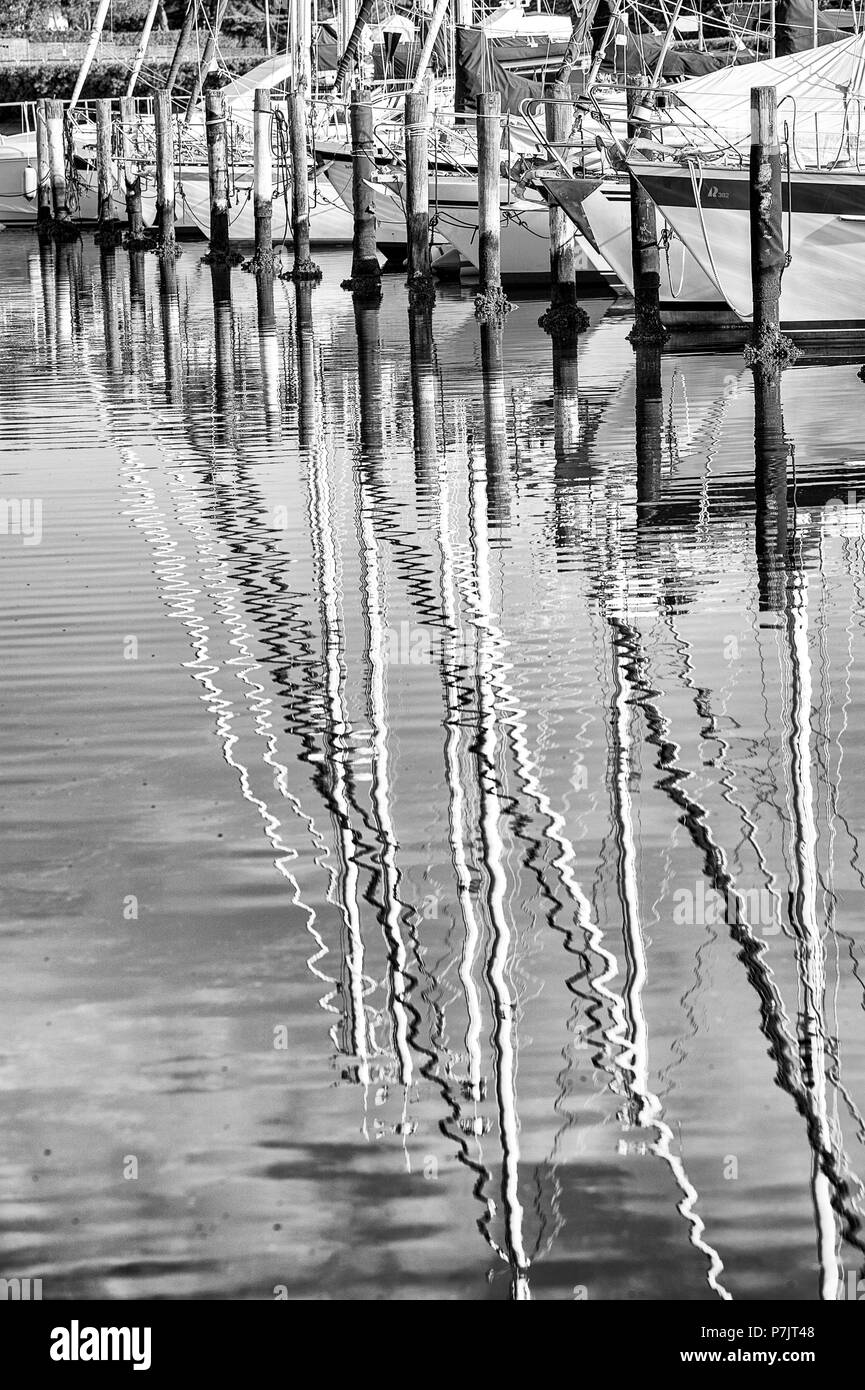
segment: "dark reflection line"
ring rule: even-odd
[[[812,1191],[817,1229],[818,1258],[821,1272],[820,1299],[835,1301],[839,1284],[838,1261],[835,1252],[835,1223],[832,1212],[830,1179],[817,1155],[831,1152],[836,1165],[840,1159],[828,1121],[826,1103],[825,952],[817,919],[817,831],[814,817],[810,735],[812,697],[810,652],[808,642],[808,584],[803,567],[792,565],[788,576],[786,631],[791,679],[789,742],[794,861],[793,890],[788,901],[792,926],[797,938],[797,965],[803,996],[798,1028],[803,1071],[813,1102],[814,1151],[812,1155]]]
[[[332,820],[338,852],[340,890],[338,896],[346,937],[344,956],[349,978],[350,1051],[357,1068],[357,1079],[366,1091],[370,1081],[370,1039],[365,999],[364,948],[359,900],[359,843],[352,822],[346,772],[348,726],[344,692],[344,642],[328,464],[326,443],[320,437],[318,447],[310,453],[308,473],[308,513],[313,555],[313,571],[319,593],[327,720],[327,754]]]
[[[786,1011],[772,972],[762,958],[769,948],[755,937],[744,916],[740,897],[726,863],[726,856],[716,842],[709,825],[706,809],[690,796],[682,784],[693,776],[679,763],[679,747],[671,738],[668,721],[655,703],[660,694],[649,682],[649,664],[638,629],[615,619],[614,632],[628,663],[637,701],[644,712],[648,724],[647,741],[658,750],[656,766],[663,775],[657,785],[682,811],[681,821],[696,847],[703,854],[704,872],[710,884],[727,905],[729,932],[738,945],[749,983],[754,987],[760,1002],[761,1029],[770,1045],[769,1054],[775,1063],[777,1084],[790,1095],[806,1122],[809,1143],[832,1189],[832,1206],[841,1219],[844,1234],[849,1243],[865,1253],[860,1230],[860,1220],[852,1204],[850,1187],[840,1170],[835,1153],[823,1145],[813,1096],[796,1065],[798,1048],[789,1034]]]
[[[466,1007],[466,1030],[464,1036],[468,1072],[461,1088],[472,1109],[467,1123],[463,1117],[459,1099],[448,1085],[446,1092],[453,1119],[462,1131],[458,1138],[451,1133],[445,1120],[441,1130],[460,1144],[459,1159],[476,1175],[472,1194],[485,1208],[485,1214],[477,1224],[485,1240],[490,1244],[485,1190],[493,1175],[484,1163],[480,1141],[484,1129],[477,1110],[486,1095],[486,1083],[483,1073],[481,1034],[483,1021],[482,1003],[475,975],[482,938],[474,903],[473,875],[466,852],[464,826],[469,811],[468,800],[471,789],[476,789],[473,764],[464,759],[463,738],[464,719],[468,711],[457,663],[464,641],[458,598],[455,594],[456,573],[451,535],[449,479],[446,461],[443,456],[438,468],[437,505],[435,509],[435,534],[438,548],[442,639],[438,664],[443,706],[445,780],[448,790],[448,836],[463,934],[458,971]],[[477,1158],[472,1158],[465,1137],[466,1127],[474,1139]]]
[[[214,264],[210,266],[210,271],[214,317],[215,370],[214,377],[214,441],[234,447],[236,440],[235,365],[234,356],[234,319],[231,294],[231,274],[229,269]],[[166,354],[170,350],[166,334]]]
[[[489,521],[503,530],[510,519],[509,471],[507,433],[507,415],[503,357],[503,330],[501,326],[483,323],[480,327],[481,359],[482,369],[486,470],[487,474],[486,499]]]
[[[298,417],[298,441],[302,449],[308,449],[314,441],[316,424],[316,396],[315,343],[312,306],[313,286],[308,282],[295,282],[295,354],[297,365],[297,381],[299,406]]]
[[[416,487],[419,495],[425,495],[430,490],[437,452],[435,397],[435,364],[431,309],[409,308],[410,379],[411,383]]]
[[[364,496],[369,499],[373,533],[371,539],[376,544],[378,536],[393,547],[397,573],[405,579],[410,601],[419,606],[422,618],[441,624],[447,605],[444,595],[433,594],[429,578],[424,575],[425,558],[418,546],[408,543],[395,521],[390,520],[393,509],[386,487],[377,472],[382,459],[383,439],[379,418],[361,414],[361,431],[365,462],[363,469]],[[457,1146],[457,1159],[475,1174],[474,1195],[488,1211],[482,1189],[491,1176],[480,1156],[473,1158],[465,1135],[470,1132],[479,1146],[480,1131],[477,1120],[470,1121],[467,1128],[450,1076],[440,1068],[440,1058],[434,1049],[422,1048],[413,1028],[411,1041],[416,1050],[425,1053],[426,1060],[421,1067],[422,1076],[438,1088],[449,1112],[439,1125],[443,1135]],[[378,319],[362,313],[356,317],[361,368],[359,372],[362,408],[379,399],[380,372],[376,369],[379,361]],[[423,996],[434,1008],[436,1017],[431,1027],[431,1037],[437,1037],[444,1023],[442,1007],[435,1004],[435,997],[441,994],[441,982],[429,974],[418,937],[413,912],[409,909],[405,917],[413,956],[419,972],[429,982]],[[483,1232],[489,1214],[478,1222]]]
[[[122,363],[119,338],[119,302],[116,255],[114,249],[105,249],[100,252],[100,273],[103,331],[106,350],[106,370],[109,375],[116,377],[122,373]]]
[[[56,341],[58,350],[70,348],[74,338],[80,333],[81,323],[80,301],[82,274],[81,248],[78,242],[67,243],[59,242],[55,250],[55,309]]]
[[[561,817],[553,835],[554,817],[547,798],[541,793],[524,738],[524,725],[519,725],[519,741],[513,740],[523,793],[535,800],[548,821],[545,833],[560,844],[568,860],[568,876],[562,878],[575,902],[583,929],[608,966],[603,982],[603,991],[611,1001],[615,1026],[611,1036],[620,1050],[614,1065],[623,1075],[632,1074],[626,1085],[628,1094],[639,1099],[635,1104],[635,1113],[643,1124],[650,1116],[659,1137],[652,1149],[666,1162],[684,1195],[679,1210],[689,1224],[689,1241],[709,1259],[707,1282],[723,1298],[730,1297],[717,1278],[724,1267],[717,1253],[703,1238],[704,1224],[694,1209],[699,1196],[688,1178],[681,1160],[671,1152],[672,1132],[663,1120],[657,1100],[647,1090],[647,1056],[640,993],[645,974],[644,949],[637,922],[631,916],[631,931],[626,933],[626,946],[630,963],[626,993],[631,1020],[631,1042],[626,1042],[625,1001],[606,987],[606,980],[619,972],[615,958],[602,944],[602,933],[591,925],[591,909],[569,868],[576,856],[560,830]],[[505,720],[509,733],[516,732],[518,715]],[[599,986],[588,973],[589,985]],[[629,896],[634,903],[637,895],[633,890]],[[517,833],[526,838],[517,826]]]
[[[482,862],[485,870],[485,902],[492,944],[485,971],[494,1010],[493,1035],[499,1136],[502,1155],[501,1191],[506,1245],[499,1252],[512,1269],[511,1298],[520,1301],[530,1299],[529,1264],[523,1241],[523,1209],[519,1197],[519,1127],[516,1087],[516,1005],[507,976],[511,945],[511,929],[505,904],[507,878],[503,860],[504,849],[500,829],[502,815],[497,776],[498,740],[494,690],[494,651],[502,637],[493,616],[489,566],[488,510],[490,506],[485,470],[476,465],[471,468],[469,500],[469,533],[478,605],[476,669],[477,733],[474,750],[479,793],[479,826]],[[497,504],[494,515],[501,516]]]
[[[368,441],[375,437],[376,456],[368,454],[354,466],[355,512],[360,557],[367,707],[372,737],[371,797],[375,830],[376,856],[383,890],[379,916],[387,947],[388,996],[386,1005],[391,1016],[392,1040],[398,1061],[398,1080],[407,1089],[413,1078],[413,1064],[409,1040],[410,985],[406,971],[407,954],[401,931],[397,844],[390,801],[389,732],[387,717],[385,667],[387,636],[377,545],[365,485],[366,468],[376,466],[384,443],[378,428],[382,409],[380,362],[375,357],[367,369],[366,391],[361,390],[360,405],[362,418],[368,411],[376,423],[368,420],[363,430]]]
[[[56,362],[58,341],[57,318],[57,268],[55,247],[52,240],[42,240],[39,244],[39,259],[45,332],[49,361]]]
[[[266,436],[271,445],[281,440],[281,417],[279,383],[280,372],[279,345],[274,298],[274,283],[272,275],[257,275],[256,280],[256,290],[258,321],[259,364]]]
[[[276,840],[271,832],[274,824],[278,827],[278,820],[267,811],[266,802],[252,795],[248,777],[248,770],[235,759],[230,745],[226,750],[226,760],[237,769],[241,777],[245,797],[256,804],[265,820],[269,837],[279,850],[294,854],[284,843]],[[355,928],[354,920],[350,916],[348,925],[351,948],[349,955],[349,969],[351,981],[350,996],[356,1004],[359,989],[362,997],[364,981],[357,968],[362,967],[362,943]],[[213,517],[216,527],[230,547],[235,545],[237,532],[232,516],[233,506],[226,507],[224,502],[230,502],[231,496],[230,490],[216,486],[216,492],[222,496],[222,501],[214,510]],[[362,1024],[363,1012],[361,997],[361,1009],[354,1012],[358,1027],[352,1030],[351,1043],[351,1055],[360,1055],[360,1063],[357,1072],[357,1080],[365,1081],[369,1075],[364,1042],[365,1034]],[[295,901],[309,913],[313,912],[307,924],[317,946],[316,954],[308,961],[309,968],[320,978],[330,984],[336,983],[318,967],[318,962],[326,951],[323,941],[314,926],[314,912],[300,899],[299,888],[295,885]],[[253,575],[257,573],[271,583],[273,578],[261,570],[257,554],[252,548],[248,548],[246,554],[248,574],[239,569],[236,575],[238,590],[252,589]],[[287,791],[285,780],[287,768],[275,760],[275,739],[267,733],[269,726],[262,714],[262,722],[258,727],[258,733],[268,736],[268,750],[264,760],[275,769],[283,792]],[[250,685],[248,677],[251,670],[257,669],[257,665],[248,648],[243,646],[241,659],[250,662],[246,669],[236,673]],[[317,862],[321,862],[320,854],[327,852],[315,835],[312,819],[303,815],[302,810],[300,815],[313,837],[316,848]],[[217,410],[223,410],[227,404],[220,393],[226,379],[224,374],[217,382],[216,393]],[[326,800],[332,811],[342,809],[339,795]],[[233,626],[232,645],[236,648],[241,641],[240,629]],[[328,1012],[333,1012],[329,995],[320,1002]],[[224,708],[225,702],[214,687],[214,697]],[[254,490],[246,478],[245,483],[246,492],[251,495]],[[331,886],[328,891],[328,900],[332,900],[333,872],[331,870]],[[295,798],[289,798],[296,811],[300,810]],[[223,608],[223,621],[230,621],[230,616]],[[260,696],[263,692],[263,687],[255,685],[255,690]],[[265,644],[270,645],[274,639],[265,635]],[[284,872],[284,861],[277,861],[277,866]],[[260,706],[255,712],[257,718],[262,713]],[[182,520],[186,525],[188,520],[185,514]],[[274,624],[272,620],[269,626],[273,630]],[[233,370],[230,378],[233,383]]]
[[[861,888],[865,893],[865,874],[859,837],[840,805],[840,793],[842,785],[841,769],[844,756],[843,738],[848,726],[848,709],[851,698],[850,674],[854,664],[853,643],[853,607],[851,606],[847,624],[848,646],[848,659],[845,669],[843,723],[836,736],[838,755],[835,777],[827,780],[833,817],[841,823],[851,848],[851,863]],[[845,538],[842,549],[846,573],[852,578],[856,600],[855,607],[860,614],[865,613],[865,542],[861,538],[855,542],[855,559],[849,538]],[[857,942],[853,936],[839,929],[838,934],[847,942],[853,974],[863,991],[861,1007],[865,1013],[865,985],[856,951]],[[858,625],[861,631],[863,624],[860,616]]]
[[[182,408],[184,403],[181,356],[180,306],[176,267],[173,257],[161,255],[159,267],[159,299],[162,336],[166,399],[168,403]]]
[[[609,610],[606,615],[612,637],[613,694],[610,716],[611,786],[612,818],[616,831],[617,861],[616,883],[621,915],[627,967],[623,998],[627,1022],[619,1062],[627,1061],[625,1092],[628,1103],[622,1117],[634,1128],[654,1127],[657,1137],[650,1150],[665,1162],[683,1195],[676,1208],[688,1224],[688,1242],[707,1258],[706,1284],[723,1300],[728,1301],[733,1297],[719,1279],[725,1268],[717,1249],[704,1238],[705,1224],[696,1209],[700,1197],[686,1170],[682,1156],[673,1152],[674,1134],[664,1115],[663,1104],[650,1088],[649,1035],[642,997],[648,974],[639,900],[639,885],[630,787],[633,743],[629,726],[639,702],[631,666],[617,637],[624,623]]]
[[[311,665],[312,637],[297,608],[304,595],[294,596],[282,578],[284,555],[273,543],[260,518],[265,512],[264,504],[236,449],[231,456],[243,488],[242,497],[249,515],[236,516],[236,499],[233,487],[214,483],[213,525],[232,555],[237,551],[238,533],[245,538],[242,565],[236,556],[232,563],[238,592],[246,596],[257,623],[262,623],[261,612],[268,612],[258,639],[270,656],[272,678],[286,711],[286,729],[302,743],[299,759],[311,768],[312,782],[335,823],[339,823],[343,808],[338,797],[335,801],[329,782],[324,748],[318,748],[311,712],[323,705],[325,728],[324,746],[332,732],[326,702],[322,702],[318,668]],[[289,797],[291,806],[308,827],[315,849],[316,863],[323,867],[329,853],[309,817]],[[341,1043],[335,1026],[331,1033],[336,1049],[346,1055],[355,1056],[356,1033],[364,1037],[359,1021],[355,1030],[350,1022]],[[351,983],[349,999],[357,998],[357,936],[352,918],[348,933],[353,946],[349,961]],[[312,973],[335,987],[338,983],[317,967],[325,949],[319,935],[310,929],[317,944],[317,953],[306,962]],[[284,649],[292,624],[298,628],[296,642],[301,661],[286,665]],[[340,870],[329,866],[327,900],[332,905]],[[277,614],[285,599],[291,599],[290,613],[283,627]],[[227,405],[218,392],[224,378],[216,377],[216,406],[221,412]],[[277,768],[277,786],[282,794],[288,794],[284,774]],[[336,1012],[331,1002],[332,994],[327,994],[319,1003],[327,1012]],[[258,731],[269,738],[266,762],[271,759],[275,745],[264,727]],[[342,840],[335,834],[335,846],[338,858]],[[366,1064],[362,1056],[359,1080],[364,1078]],[[340,908],[344,928],[346,932],[345,909]],[[310,467],[309,479],[314,479],[315,469]],[[340,957],[345,964],[345,950]]]
[[[637,468],[636,482],[638,526],[646,524],[652,517],[652,504],[659,500],[661,483],[663,400],[661,380],[661,349],[638,345],[635,350],[635,429]]]
[[[781,613],[786,609],[784,595],[788,539],[787,468],[789,449],[784,433],[779,373],[759,366],[753,370],[755,422],[755,537],[760,612]]]
[[[356,519],[359,528],[365,636],[366,693],[373,731],[373,841],[383,887],[383,904],[377,908],[387,947],[389,997],[399,1041],[400,1074],[406,1085],[412,1079],[413,1067],[408,1042],[422,1058],[421,1074],[447,1092],[438,1074],[440,1058],[434,1046],[426,1046],[420,1039],[421,1016],[410,996],[421,975],[426,983],[422,997],[430,1012],[430,1037],[434,1039],[443,1023],[443,1012],[437,1001],[442,991],[441,981],[428,970],[418,932],[419,911],[401,899],[401,879],[396,860],[398,843],[389,806],[385,663],[389,635],[384,621],[378,558],[379,549],[389,542],[394,548],[398,572],[403,568],[411,589],[419,585],[414,565],[401,564],[401,537],[389,524],[388,488],[381,474],[385,458],[384,403],[381,373],[381,346],[378,307],[355,302],[355,323],[358,348],[358,378],[361,454],[355,467]],[[405,925],[418,975],[409,975],[401,925]],[[444,1094],[449,1109],[453,1109],[451,1096]]]

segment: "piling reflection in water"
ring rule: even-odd
[[[100,257],[100,272],[103,327],[106,355],[106,369],[110,375],[117,376],[122,370],[122,360],[120,340],[120,302],[116,253],[112,250],[102,250]]]
[[[104,1224],[105,1265],[118,1280],[142,1224],[171,1273],[128,1276],[132,1290],[222,1292],[227,1276],[249,1297],[280,1283],[350,1292],[481,1297],[768,1296],[780,1285],[758,1231],[770,1222],[795,1296],[835,1299],[862,1255],[859,1115],[865,1074],[854,1040],[862,1005],[851,791],[861,777],[847,733],[859,708],[852,672],[862,541],[824,523],[819,496],[844,495],[855,447],[828,444],[810,368],[729,388],[729,361],[633,357],[623,321],[597,320],[578,343],[553,347],[517,310],[503,331],[475,326],[470,300],[442,290],[433,313],[407,308],[391,285],[374,308],[305,283],[289,288],[180,262],[168,269],[44,245],[26,262],[30,365],[50,394],[52,365],[79,373],[107,458],[88,463],[111,558],[169,656],[149,678],[159,694],[152,730],[103,657],[88,659],[108,691],[104,718],[170,832],[153,851],[154,821],[133,821],[122,869],[153,896],[153,865],[184,843],[142,957],[128,975],[118,952],[106,989],[96,942],[80,929],[102,995],[57,977],[67,1067],[69,1091],[89,1081],[97,1150],[115,1143],[78,1027],[98,1013],[99,1064],[116,1096],[128,1085],[179,1182],[180,1196],[157,1174],[159,1219],[129,1208]],[[232,1233],[213,1232],[209,1263],[177,1227],[190,1189],[205,1211],[217,1184]],[[781,399],[815,499],[791,524]],[[97,788],[117,821],[136,814],[91,762],[76,789],[85,821]],[[82,1254],[75,1234],[55,1236],[62,1288],[75,1289]],[[196,892],[162,942],[156,920],[189,878]],[[142,630],[105,594],[99,627]],[[98,367],[75,356],[92,337],[105,346]],[[165,1038],[135,1031],[157,1008]],[[81,739],[74,689],[62,714]],[[143,1000],[134,993],[142,974],[159,988]],[[75,677],[97,704],[86,661]],[[282,1027],[292,1047],[269,1046]]]
[[[294,287],[298,397],[299,403],[298,432],[299,443],[305,448],[310,447],[315,436],[317,400],[315,369],[315,358],[316,352],[312,309],[314,288],[308,281],[297,281]]]
[[[159,256],[159,302],[163,355],[166,400],[171,404],[182,405],[181,325],[177,267],[173,253]]]
[[[230,271],[224,266],[211,264],[210,273],[213,309],[215,361],[214,386],[214,426],[215,442],[229,446],[234,444],[236,435],[235,368],[234,322]]]
[[[783,611],[788,548],[787,464],[789,452],[784,434],[781,400],[781,372],[759,364],[753,368],[754,392],[755,492],[755,535],[759,591],[759,605],[762,612],[779,614]]]
[[[272,273],[256,275],[256,294],[258,322],[259,360],[265,421],[269,442],[274,443],[281,439],[280,356],[274,296],[274,281]]]
[[[410,306],[408,311],[412,402],[416,475],[416,484],[420,495],[428,495],[433,485],[433,472],[437,456],[437,442],[435,357],[431,308]]]
[[[54,286],[56,302],[56,339],[58,349],[69,349],[74,337],[81,327],[80,296],[83,276],[82,249],[79,241],[61,242],[55,248],[56,277]]]
[[[660,497],[662,457],[663,399],[660,348],[650,345],[639,345],[634,348],[636,401],[635,422],[635,440],[637,460],[636,490],[639,519],[644,522],[651,520],[651,504]]]
[[[491,323],[480,325],[481,366],[483,386],[484,435],[487,480],[486,499],[490,523],[505,526],[510,516],[509,466],[507,430],[507,407],[503,358],[504,329],[499,325]]]

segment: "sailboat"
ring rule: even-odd
[[[675,104],[659,114],[665,144],[657,159],[644,148],[628,165],[716,289],[743,322],[751,318],[750,243],[748,154],[751,140],[750,90],[758,85],[776,87],[781,128],[786,130],[782,192],[785,243],[789,261],[782,277],[780,310],[782,325],[790,331],[817,330],[838,335],[865,327],[865,283],[861,271],[865,249],[865,171],[862,167],[862,103],[865,98],[865,33],[812,51],[764,61],[683,84]]]

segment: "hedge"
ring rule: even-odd
[[[0,102],[22,102],[45,98],[68,99],[72,93],[78,71],[78,64],[48,63],[0,67]],[[91,70],[84,87],[83,99],[123,96],[129,77],[129,65],[119,63],[97,64]],[[168,73],[169,64],[146,64],[146,77],[139,80],[136,95],[142,98],[161,85]],[[195,64],[185,64],[178,77],[177,90],[179,96],[191,90],[197,70]],[[234,75],[242,75],[260,62],[260,54],[245,58],[237,58],[232,64]]]

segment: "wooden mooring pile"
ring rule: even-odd
[[[137,116],[132,98],[95,102],[95,159],[98,216],[95,239],[105,252],[123,243],[133,250],[150,249],[170,259],[178,254],[175,224],[178,168],[182,177],[181,147],[170,90],[152,96],[152,166],[155,174],[156,210],[153,227],[146,228],[142,211],[142,159],[136,141]],[[780,284],[785,262],[782,216],[781,161],[774,87],[752,89],[752,142],[750,166],[750,209],[753,324],[748,353],[751,364],[773,370],[796,358],[796,349],[780,332]],[[283,273],[295,281],[314,284],[322,277],[310,248],[308,105],[303,80],[289,92],[286,104],[291,167],[293,262],[285,273],[273,244],[274,140],[271,92],[260,88],[254,92],[253,137],[254,255],[243,266],[264,280]],[[503,114],[497,91],[479,95],[475,120],[478,162],[479,281],[475,310],[479,323],[494,331],[501,331],[511,307],[502,285],[500,240]],[[431,247],[428,89],[420,82],[406,97],[404,108],[405,204],[408,297],[412,309],[431,310],[435,299]],[[363,302],[373,303],[381,297],[381,271],[376,243],[375,138],[371,92],[357,87],[350,100],[353,206],[352,272],[342,286]],[[81,235],[69,189],[72,141],[62,102],[42,99],[36,106],[38,235],[65,240]],[[667,335],[659,310],[659,241],[654,204],[633,174],[629,177],[635,321],[630,341],[642,352],[661,349]],[[243,260],[230,238],[231,148],[229,138],[230,113],[219,85],[205,83],[204,102],[209,198],[209,249],[205,259],[213,266],[229,269]],[[578,301],[572,231],[565,214],[551,199],[549,211],[551,293],[549,307],[538,321],[557,344],[573,342],[588,322]],[[566,144],[572,101],[568,88],[554,84],[545,93],[546,135],[553,150]],[[653,93],[629,92],[628,129],[632,140],[645,136],[645,114]],[[260,298],[267,314],[272,313],[272,295]]]

